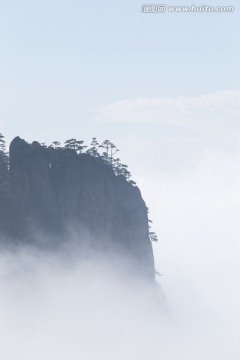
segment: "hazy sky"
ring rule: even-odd
[[[238,1],[209,0],[209,5],[235,5],[235,13],[186,13],[142,14],[140,1],[126,1],[32,0],[0,0],[0,132],[4,133],[9,142],[17,134],[29,141],[37,140],[49,142],[74,137],[88,141],[95,135],[100,141],[109,138],[121,149],[120,158],[127,163],[146,200],[160,242],[154,247],[157,267],[163,275],[161,282],[173,315],[178,320],[181,334],[187,319],[191,319],[185,342],[178,338],[178,344],[188,347],[194,327],[194,349],[183,359],[239,359],[239,347],[236,342],[240,320],[239,308],[240,294],[237,286],[240,270],[239,266],[240,166],[239,130],[240,114],[240,70],[240,6]],[[13,291],[7,280],[7,292],[4,278],[1,282],[5,296],[1,305],[8,321],[16,304],[8,306]],[[70,293],[69,302],[60,306],[66,323],[73,298]],[[169,5],[192,5],[191,1],[166,0]],[[74,337],[67,350],[79,344]],[[65,285],[60,284],[58,291],[65,294]],[[77,325],[68,320],[69,328],[75,329]],[[52,293],[47,287],[43,292],[47,296]],[[159,347],[152,347],[155,358]],[[208,345],[211,349],[209,357],[201,352],[208,352]],[[98,341],[89,334],[88,341]],[[56,308],[49,303],[49,312]],[[202,5],[202,1],[195,1],[194,5]],[[12,339],[8,338],[10,350]],[[55,319],[51,323],[55,327]]]
[[[145,98],[145,103],[155,97],[161,102],[162,98],[189,97],[198,97],[214,94],[219,91],[238,91],[240,79],[239,67],[240,57],[238,36],[240,29],[240,7],[238,1],[226,2],[211,1],[209,5],[235,5],[235,13],[141,14],[141,2],[137,1],[97,1],[85,2],[74,0],[65,1],[27,0],[1,0],[0,5],[0,38],[1,56],[0,60],[1,104],[0,110],[1,130],[9,140],[16,135],[20,135],[28,140],[38,139],[43,141],[62,140],[72,135],[89,140],[91,136],[110,137],[121,145],[121,140],[126,133],[130,139],[136,132],[145,133],[145,127],[139,124],[131,126],[127,120],[120,126],[103,123],[110,117],[101,109],[121,101],[129,103],[139,98]],[[150,138],[155,133],[165,131],[164,124],[160,124],[157,129],[149,124],[146,136]],[[111,114],[111,121],[121,120],[118,106]],[[180,5],[179,2],[169,1],[165,4]],[[138,121],[138,112],[131,120]],[[239,92],[236,98],[228,101],[239,101]],[[156,111],[150,103],[149,111]],[[203,5],[198,0],[195,5]],[[123,116],[124,107],[120,111]],[[182,4],[191,4],[186,1]]]

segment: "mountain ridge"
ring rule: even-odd
[[[52,239],[50,244],[48,240],[44,242],[44,246],[59,246],[72,238],[81,247],[87,247],[103,252],[110,251],[121,253],[124,257],[128,257],[133,264],[136,272],[152,281],[154,280],[154,261],[152,247],[149,235],[148,210],[137,186],[123,175],[117,175],[109,164],[103,159],[88,153],[77,153],[75,149],[47,147],[35,141],[31,144],[16,136],[10,144],[9,159],[9,179],[8,200],[3,207],[0,191],[0,228],[4,234],[12,238],[17,238],[19,242],[36,243],[36,234],[41,234],[41,238]],[[8,209],[5,219],[3,214]],[[14,216],[11,221],[9,216]]]

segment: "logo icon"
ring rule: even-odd
[[[141,11],[144,13],[164,13],[166,10],[166,5],[162,4],[146,4],[142,5]]]

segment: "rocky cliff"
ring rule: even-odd
[[[4,234],[19,241],[34,243],[40,242],[43,246],[57,246],[65,243],[70,239],[76,243],[82,248],[93,249],[99,251],[120,253],[131,260],[136,272],[143,275],[149,279],[154,281],[154,262],[152,248],[149,236],[147,208],[141,196],[140,190],[122,176],[116,176],[111,167],[98,158],[87,154],[77,154],[75,150],[64,148],[47,148],[36,142],[29,144],[17,136],[10,145],[10,184],[8,192],[4,191],[2,197],[0,192],[0,226]]]

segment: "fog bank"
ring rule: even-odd
[[[201,160],[192,167],[176,172],[155,171],[156,176],[143,178],[138,182],[151,211],[150,216],[160,241],[154,247],[157,268],[163,276],[159,277],[166,298],[168,310],[167,316],[162,310],[161,299],[154,297],[151,289],[145,284],[131,281],[126,274],[120,275],[114,262],[104,261],[78,262],[78,256],[48,254],[31,249],[23,249],[14,252],[2,251],[0,258],[0,334],[1,338],[0,355],[2,359],[47,360],[83,359],[170,360],[212,360],[239,359],[240,350],[239,346],[240,318],[239,304],[240,300],[239,281],[240,268],[239,261],[240,250],[239,241],[240,230],[239,221],[240,209],[239,205],[240,193],[239,181],[240,173],[240,155],[214,149],[209,149],[202,155]]]

